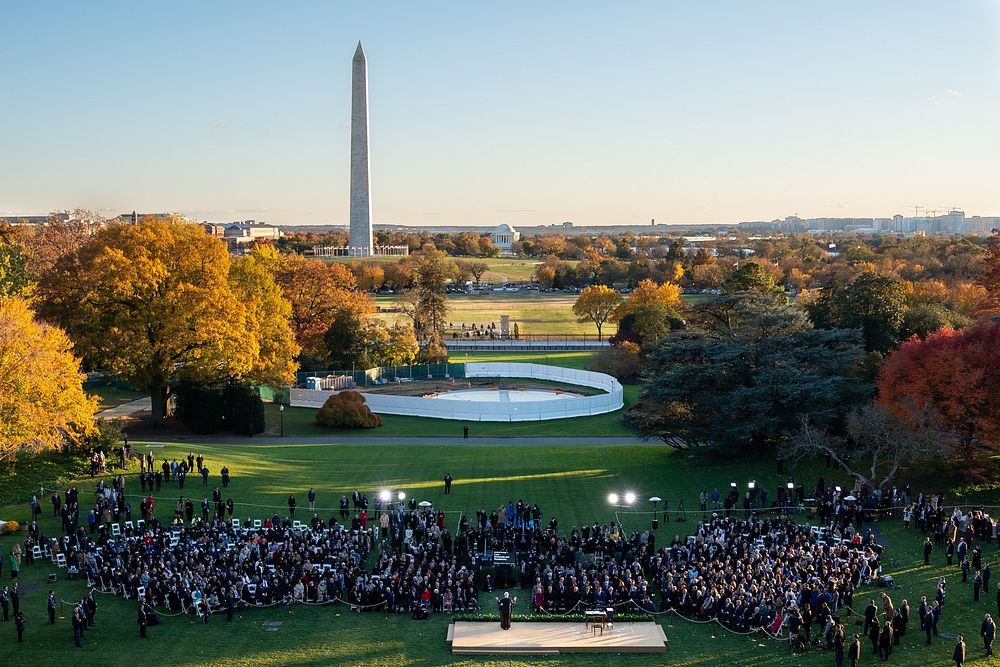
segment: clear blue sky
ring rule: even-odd
[[[728,2],[241,2],[0,2],[0,214],[24,214],[78,207],[119,211],[177,211],[210,220],[254,218],[285,224],[347,222],[351,58],[359,38],[368,53],[374,219],[376,223],[514,225],[559,223],[724,222],[785,216],[882,215],[958,205],[971,214],[1000,215],[1000,3],[986,1]]]

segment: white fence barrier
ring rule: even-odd
[[[623,388],[616,379],[606,374],[539,364],[523,363],[465,363],[465,377],[510,377],[554,381],[600,389],[608,393],[553,400],[514,402],[485,402],[452,400],[374,393],[364,393],[366,401],[372,411],[379,414],[390,414],[470,421],[495,421],[502,422],[546,420],[603,414],[621,409],[623,405]],[[291,388],[290,393],[290,406],[295,407],[319,408],[333,393],[328,391]]]

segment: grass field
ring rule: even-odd
[[[695,510],[697,491],[753,479],[773,490],[789,478],[777,475],[771,460],[757,457],[722,460],[652,445],[630,446],[316,445],[291,442],[279,446],[247,443],[222,445],[170,444],[155,450],[157,457],[178,457],[190,450],[203,454],[214,474],[224,463],[233,471],[230,489],[239,517],[260,516],[283,508],[289,492],[303,497],[309,486],[317,488],[319,507],[333,508],[339,495],[359,489],[370,494],[389,487],[441,505],[452,527],[461,514],[520,498],[540,504],[546,518],[556,515],[562,531],[585,522],[613,520],[613,514],[605,499],[609,492],[635,491],[641,499],[656,494],[668,499],[674,509],[683,497],[688,510]],[[84,649],[73,649],[71,628],[65,619],[50,627],[45,619],[46,577],[51,569],[43,562],[21,572],[22,603],[28,626],[25,644],[12,643],[13,628],[0,626],[0,664],[43,665],[66,663],[87,666],[121,665],[149,655],[160,667],[190,667],[206,664],[240,667],[355,665],[557,666],[748,665],[832,665],[832,655],[814,650],[803,657],[789,657],[785,645],[764,639],[735,636],[714,625],[695,625],[672,615],[661,619],[670,642],[667,655],[569,655],[527,658],[452,657],[444,640],[448,618],[439,615],[424,623],[393,615],[350,613],[345,607],[298,608],[290,615],[279,609],[251,610],[230,625],[217,616],[207,626],[169,617],[144,640],[138,638],[133,603],[100,595],[97,626],[86,634]],[[932,595],[936,577],[947,574],[951,583],[941,629],[945,633],[964,632],[969,639],[969,664],[987,664],[975,639],[983,611],[995,611],[991,594],[973,608],[970,589],[960,584],[956,568],[945,568],[943,554],[937,549],[931,567],[923,567],[919,553],[920,535],[916,530],[904,531],[898,522],[884,522],[878,526],[887,546],[886,557],[899,562],[889,570],[900,586],[892,595],[909,599],[914,609],[920,594]],[[927,648],[912,627],[888,665],[946,665],[954,641],[944,636]],[[66,581],[62,572],[53,587],[61,600],[73,600],[84,594],[84,583]],[[635,511],[620,515],[627,529],[647,527],[650,505],[642,502]],[[696,526],[696,511],[688,523],[660,524],[659,544]],[[826,470],[804,467],[787,472],[809,486]],[[24,504],[0,508],[0,519],[27,518],[28,509]],[[446,471],[456,477],[452,495],[443,497],[440,479]],[[171,482],[160,494],[167,508],[178,492]],[[196,483],[184,489],[197,499],[209,492]],[[9,554],[14,538],[0,537],[0,549]],[[987,545],[985,556],[996,563],[997,548]],[[43,514],[44,529],[54,531],[54,520]],[[94,482],[81,480],[81,489],[89,493]],[[138,493],[134,477],[129,476],[129,490]],[[852,618],[848,632],[859,631]],[[855,596],[863,607],[864,595]]]
[[[488,264],[490,268],[482,278],[483,282],[496,283],[501,283],[533,280],[536,266],[541,263],[541,260],[526,258],[472,258],[458,257],[453,259],[457,261],[484,262]],[[398,262],[400,257],[386,257],[358,258],[339,257],[335,258],[323,258],[328,263],[345,263],[368,262],[387,263]],[[567,260],[566,264],[576,265],[576,260]]]
[[[448,320],[450,330],[460,330],[462,325],[495,325],[499,331],[501,315],[509,315],[512,327],[517,322],[521,334],[585,334],[596,335],[597,329],[592,322],[579,323],[572,311],[572,306],[578,295],[563,293],[543,293],[522,291],[515,293],[510,292],[496,293],[490,292],[479,295],[448,295]],[[389,323],[408,321],[403,313],[386,312],[379,315]],[[395,306],[395,297],[380,296],[376,300],[377,305],[384,308]],[[603,331],[604,335],[613,334],[617,327],[611,322],[605,324]]]
[[[509,315],[512,327],[516,321],[522,334],[582,334],[597,335],[596,326],[590,321],[579,323],[571,308],[578,295],[571,293],[542,293],[531,291],[490,293],[478,295],[448,295],[448,318],[449,329],[461,329],[461,325],[486,325],[495,324],[499,329],[501,315]],[[683,303],[692,305],[714,298],[707,295],[682,295]],[[401,313],[387,312],[379,314],[385,321],[405,323],[408,319]],[[385,308],[394,306],[397,298],[390,296],[380,296],[375,299],[378,306]],[[617,326],[611,322],[606,322],[602,333],[606,336],[616,332]]]
[[[621,424],[622,415],[637,399],[640,390],[637,385],[625,385],[624,390],[624,409],[615,412],[587,417],[533,422],[472,422],[392,415],[382,415],[383,426],[375,429],[347,430],[330,431],[314,424],[316,410],[307,408],[287,408],[284,412],[284,432],[287,437],[302,436],[361,436],[374,438],[396,436],[438,436],[451,437],[460,436],[464,426],[469,426],[471,437],[544,437],[548,436],[627,437],[636,435]],[[454,362],[521,362],[545,364],[581,369],[585,369],[594,355],[590,352],[455,352],[449,358]],[[275,404],[265,404],[268,433],[279,434],[282,418]]]

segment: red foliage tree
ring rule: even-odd
[[[903,343],[886,361],[877,380],[878,402],[912,428],[918,428],[927,424],[954,440],[964,458],[971,463],[978,445],[1000,451],[1000,337],[1000,323],[992,322],[957,331],[947,327],[930,334],[924,340],[914,337]]]
[[[993,234],[988,241],[982,271],[976,281],[987,290],[987,294],[975,311],[978,316],[989,316],[1000,312],[1000,229],[992,229]]]

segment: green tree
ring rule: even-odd
[[[864,272],[851,283],[844,285],[834,285],[825,289],[818,299],[806,308],[810,317],[817,328],[862,329],[866,350],[885,352],[895,347],[900,340],[901,328],[906,310],[906,286],[902,280],[872,272]]]
[[[945,306],[939,303],[919,303],[910,307],[904,315],[900,329],[900,338],[904,340],[914,335],[924,338],[929,334],[945,327],[962,328],[971,325],[972,319],[950,310]]]
[[[10,241],[0,240],[0,299],[9,296],[16,296],[22,294],[28,286],[30,281],[27,269],[27,258],[20,244]]]
[[[762,265],[751,261],[743,264],[727,278],[722,287],[722,293],[727,294],[733,294],[743,292],[755,292],[767,294],[775,294],[783,292],[782,287],[776,284],[774,279]]]
[[[446,254],[429,246],[412,256],[415,282],[416,305],[427,328],[424,336],[439,334],[444,328],[447,321],[447,310],[446,285],[454,273],[454,265]]]
[[[863,352],[858,331],[814,330],[805,315],[778,295],[744,293],[701,306],[693,328],[671,333],[651,350],[644,364],[644,385],[640,403],[628,412],[628,421],[646,435],[654,436],[676,446],[707,444],[760,449],[773,445],[797,429],[804,415],[817,425],[828,424],[870,393],[870,387],[858,379],[854,369]]]

